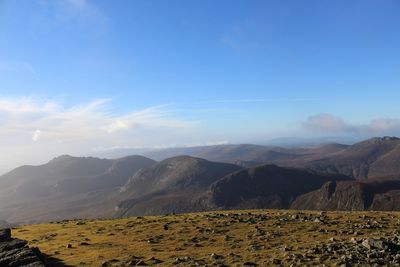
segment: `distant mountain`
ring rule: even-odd
[[[374,138],[355,144],[337,152],[325,156],[319,153],[318,158],[307,159],[307,158],[296,161],[288,161],[283,165],[300,166],[323,172],[338,173],[350,176],[359,179],[363,179],[400,174],[400,139],[395,137],[383,137],[381,138]]]
[[[332,181],[325,184],[319,189],[308,193],[297,198],[291,206],[294,209],[321,210],[400,210],[400,180],[374,180],[372,181]]]
[[[122,187],[121,191],[120,198],[125,200],[118,205],[118,211],[116,216],[124,216],[142,214],[158,214],[174,212],[192,211],[196,209],[191,205],[191,200],[205,192],[210,185],[214,182],[228,174],[241,169],[239,166],[231,164],[212,162],[203,159],[186,156],[180,156],[167,159],[151,167],[139,171]]]
[[[220,145],[196,147],[178,148],[162,149],[144,153],[145,156],[158,160],[181,155],[187,155],[206,159],[212,161],[233,163],[238,161],[249,162],[268,163],[273,164],[279,162],[285,162],[289,160],[293,160],[307,158],[318,155],[323,156],[329,154],[338,152],[348,147],[347,145],[337,144],[325,144],[316,146],[306,147],[285,148],[274,146],[266,146],[247,144],[241,144],[237,145]]]
[[[288,167],[307,168],[322,172],[343,174],[349,176],[359,179],[364,179],[376,177],[400,174],[400,139],[395,137],[380,137],[370,139],[350,145],[346,145],[334,143],[329,143],[304,147],[289,147],[267,146],[247,144],[232,145],[221,145],[179,148],[173,148],[148,151],[144,151],[143,155],[156,160],[160,160],[181,155],[186,155],[201,158],[212,161],[237,164],[243,167],[249,167],[266,164],[273,164],[284,167]]]
[[[305,138],[293,137],[279,138],[271,139],[267,141],[264,142],[264,144],[269,145],[288,147],[296,147],[317,146],[323,144],[331,143],[352,144],[359,142],[367,138],[366,136],[365,138],[359,137],[345,137],[332,136],[328,137],[321,137]]]
[[[400,139],[395,137],[382,137],[371,139],[351,145],[333,144],[325,144],[316,146],[287,148],[246,144],[238,145],[223,145],[168,149],[146,152],[146,155],[163,160],[158,162],[143,156],[129,156],[118,159],[103,159],[91,157],[73,157],[66,155],[58,157],[41,166],[22,166],[0,177],[0,219],[13,223],[23,222],[28,223],[79,217],[88,218],[113,215],[120,217],[132,215],[176,213],[220,209],[255,208],[337,209],[350,210],[375,209],[400,210]]]
[[[313,172],[302,169],[284,168],[273,165],[263,165],[236,172],[228,175],[211,185],[209,193],[209,202],[211,206],[224,209],[234,209],[238,208],[242,209],[263,208],[289,208],[291,204],[297,197],[301,195],[319,188],[328,181],[334,181],[351,180],[347,177],[342,175],[333,175]]]
[[[13,222],[29,220],[35,218],[41,221],[78,216],[81,214],[93,216],[103,211],[104,206],[96,210],[92,207],[98,206],[121,187],[135,172],[142,168],[149,167],[157,162],[141,156],[133,156],[112,160],[88,157],[88,158],[73,157],[65,155],[56,158],[41,166],[22,166],[0,177],[0,218]]]

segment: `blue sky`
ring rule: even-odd
[[[40,0],[24,1],[0,0],[0,114],[2,147],[19,159],[26,149],[43,151],[42,159],[58,153],[77,153],[111,147],[188,145],[227,142],[261,142],[278,137],[355,136],[360,137],[399,133],[400,63],[400,2],[371,0],[243,1],[232,0],[220,1],[140,1]]]

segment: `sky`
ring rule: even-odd
[[[36,0],[28,1],[0,0],[0,150],[0,173],[22,164],[39,164],[61,154],[86,155],[117,148],[146,147],[152,148],[230,143],[265,143],[272,139],[286,137],[316,138],[325,137],[340,137],[363,138],[386,135],[400,135],[400,14],[400,2],[395,0],[275,0],[224,0],[180,1],[148,0],[144,1],[130,0],[109,1],[101,0]]]

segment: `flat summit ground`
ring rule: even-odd
[[[400,261],[399,239],[400,213],[396,212],[319,212],[276,210],[248,210],[244,211],[224,211],[164,216],[134,217],[114,220],[75,220],[25,226],[14,229],[12,233],[15,237],[28,240],[30,246],[38,246],[43,253],[57,261],[59,266],[130,266],[134,265],[163,266],[264,266],[282,265],[286,266],[317,265],[335,266],[384,264],[396,266]]]

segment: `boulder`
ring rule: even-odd
[[[11,229],[4,229],[0,231],[0,266],[21,266],[38,267],[42,267],[46,266],[44,261],[43,256],[38,248],[29,248],[27,245],[28,241],[12,238],[11,233]]]

